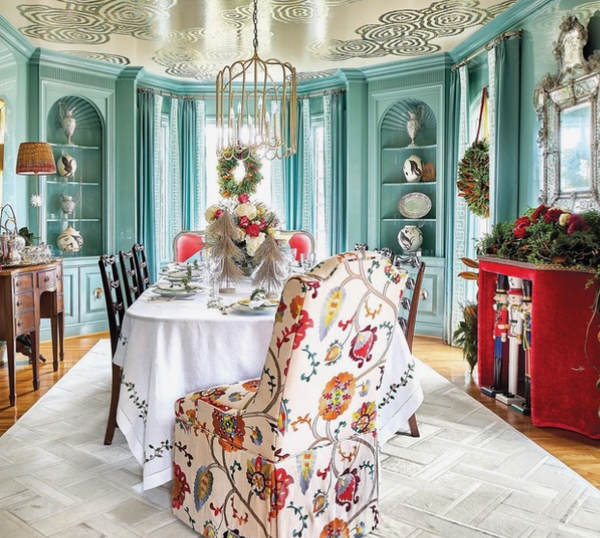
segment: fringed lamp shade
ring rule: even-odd
[[[16,168],[16,173],[22,175],[46,175],[56,173],[56,167],[52,151],[50,144],[42,142],[25,142],[20,144],[18,152]]]

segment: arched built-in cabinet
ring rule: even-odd
[[[443,141],[444,118],[443,113],[443,86],[440,84],[426,87],[377,91],[371,92],[369,114],[372,119],[369,140],[369,153],[375,188],[370,190],[369,207],[369,243],[381,248],[386,247],[397,253],[403,252],[398,241],[398,233],[406,226],[417,226],[423,235],[421,250],[426,266],[423,288],[427,296],[421,300],[417,322],[417,333],[443,337],[444,291],[444,221],[445,215]],[[416,135],[409,123],[415,117],[421,127]]]
[[[79,232],[84,242],[77,252],[59,251],[60,256],[68,257],[99,256],[103,253],[103,187],[104,181],[103,148],[104,142],[102,117],[96,107],[86,99],[74,96],[65,96],[51,105],[46,121],[47,140],[51,144],[57,168],[57,173],[46,178],[45,214],[46,240],[55,249],[60,250],[57,239],[62,232],[69,227]],[[65,123],[75,126],[70,142],[62,121],[68,116],[74,118]]]

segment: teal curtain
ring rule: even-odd
[[[490,111],[491,118],[490,125],[491,137],[490,152],[491,220],[492,224],[503,221],[514,220],[518,215],[518,205],[520,126],[520,58],[521,42],[520,38],[499,41],[489,54],[490,66]]]
[[[138,172],[137,182],[138,186],[137,212],[138,216],[137,230],[138,234],[137,242],[143,245],[147,254],[149,271],[151,280],[155,282],[157,273],[156,256],[156,228],[155,209],[156,205],[155,192],[155,155],[156,151],[155,124],[155,94],[151,92],[139,92],[138,97],[138,139],[139,143],[137,168]]]
[[[327,195],[326,206],[326,221],[329,225],[328,249],[330,254],[347,251],[347,219],[346,158],[345,93],[341,92],[325,96],[325,129],[329,132],[325,132],[325,139],[328,143],[329,148],[325,151],[326,159],[325,166],[327,170],[326,175],[329,184],[325,186]]]
[[[445,123],[445,165],[450,179],[446,191],[448,214],[453,216],[446,231],[447,252],[452,254],[445,257],[445,275],[454,275],[454,263],[455,235],[462,231],[455,228],[455,216],[457,200],[456,176],[457,176],[459,154],[461,150],[459,146],[461,115],[461,91],[460,74],[458,70],[451,70],[448,106],[448,112]],[[447,278],[445,285],[445,304],[448,311],[453,304],[454,278]],[[446,312],[444,318],[443,338],[445,342],[452,342],[452,315]]]
[[[197,113],[195,101],[190,99],[184,99],[180,101],[178,113],[179,137],[180,143],[179,147],[180,159],[182,210],[182,224],[183,229],[195,229],[197,221],[196,216],[200,208],[197,205],[197,199],[196,179],[198,176],[196,168],[198,142],[197,135]]]
[[[287,229],[302,229],[303,225],[303,180],[305,173],[304,167],[305,163],[304,153],[307,149],[304,144],[305,134],[305,129],[310,130],[310,124],[304,126],[304,115],[301,101],[299,104],[299,108],[297,120],[297,150],[295,154],[285,159],[283,171],[284,201],[285,199],[285,225]]]

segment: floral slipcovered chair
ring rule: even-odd
[[[274,324],[271,341],[261,378],[227,386],[217,387],[188,395],[176,401],[173,512],[203,536],[256,538],[304,536],[314,538],[362,538],[378,525],[378,490],[379,456],[377,427],[378,391],[397,321],[397,311],[407,275],[393,267],[388,259],[370,251],[342,254],[318,264],[309,274],[290,277],[284,288]]]

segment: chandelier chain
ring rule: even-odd
[[[258,0],[254,0],[253,15],[252,19],[253,23],[253,31],[254,35],[253,40],[254,53],[257,54],[258,44]]]

